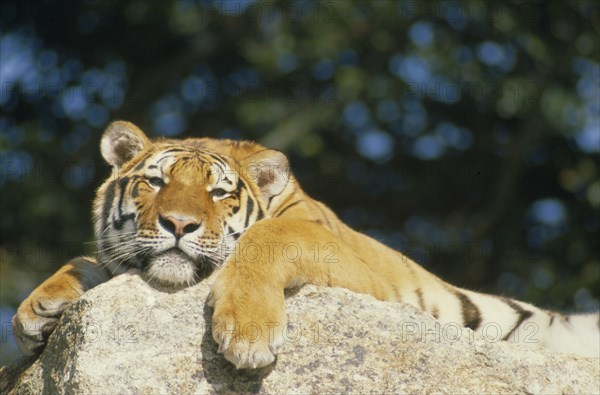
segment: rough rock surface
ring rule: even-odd
[[[289,323],[287,342],[273,366],[255,370],[237,370],[220,355],[210,333],[211,308],[205,305],[210,280],[179,292],[172,293],[156,290],[134,275],[124,274],[88,292],[66,312],[43,354],[26,372],[16,388],[16,393],[139,393],[143,394],[166,393],[360,393],[598,393],[600,389],[600,371],[599,360],[528,349],[504,342],[492,342],[479,337],[469,330],[451,326],[441,327],[437,321],[410,306],[377,301],[368,296],[357,295],[345,290],[306,286],[286,299]]]

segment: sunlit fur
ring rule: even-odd
[[[164,140],[155,142],[120,169],[114,169],[115,174],[102,185],[98,192],[94,211],[100,261],[114,274],[122,273],[133,266],[142,270],[149,280],[174,285],[190,285],[202,278],[215,267],[220,267],[233,248],[239,235],[262,215],[250,173],[239,169],[240,165],[236,158],[240,160],[265,148],[255,144],[213,140],[205,139],[195,139],[184,142]],[[200,224],[197,230],[182,236],[179,240],[159,223],[159,214],[193,218]],[[211,196],[211,190],[222,189],[230,195],[224,199]],[[157,186],[152,184],[153,179],[160,179],[165,185]],[[247,208],[254,209],[249,214]]]
[[[288,171],[285,155],[254,143],[204,138],[181,140],[149,140],[139,128],[127,122],[115,122],[109,126],[102,139],[101,150],[106,161],[113,166],[113,173],[98,190],[94,210],[99,265],[88,259],[75,259],[35,290],[19,308],[14,324],[21,348],[30,353],[44,345],[42,330],[26,330],[22,328],[52,328],[45,320],[49,313],[36,311],[35,306],[69,302],[94,285],[129,269],[138,269],[150,283],[178,287],[190,285],[218,268],[208,302],[214,308],[212,334],[225,358],[240,368],[254,368],[272,363],[278,350],[285,342],[286,315],[283,289],[308,284],[345,288],[383,300],[408,303],[432,315],[443,325],[462,325],[484,335],[496,334],[495,339],[595,357],[600,353],[599,314],[566,315],[544,310],[520,301],[458,288],[443,281],[404,255],[345,225],[328,207],[306,195]],[[245,339],[240,329],[252,324],[264,335],[253,341]]]

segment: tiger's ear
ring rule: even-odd
[[[146,147],[151,144],[149,140],[140,128],[130,122],[122,121],[115,121],[110,124],[105,131],[102,137],[100,146],[101,154],[108,164],[114,167],[119,167],[131,159]]]
[[[270,149],[265,149],[246,158],[242,162],[242,172],[256,184],[261,191],[261,196],[267,200],[282,193],[290,180],[291,175],[289,169],[289,163],[285,155],[278,151]]]

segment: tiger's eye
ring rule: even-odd
[[[228,194],[224,189],[220,188],[215,188],[217,189],[214,189],[210,192],[212,196],[217,198],[221,198]]]
[[[161,178],[157,177],[149,177],[151,178],[147,178],[148,183],[153,186],[156,187],[160,188],[164,186],[165,184],[163,180]]]

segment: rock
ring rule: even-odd
[[[272,366],[256,370],[237,370],[220,355],[210,333],[211,308],[205,305],[210,279],[190,288],[171,293],[154,289],[136,275],[124,274],[88,292],[64,314],[46,349],[20,379],[14,393],[235,393],[240,392],[281,393],[597,393],[600,388],[600,368],[598,359],[558,354],[546,351],[529,349],[513,344],[485,340],[467,329],[452,325],[443,327],[432,317],[410,306],[378,301],[369,296],[355,294],[347,290],[307,286],[288,296],[286,301],[289,321],[286,344]]]

